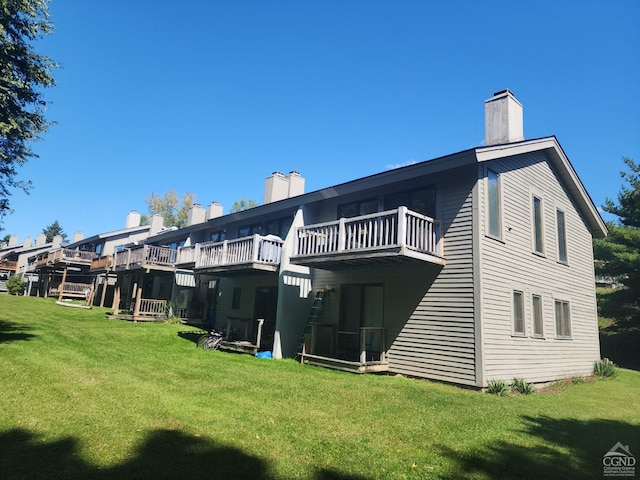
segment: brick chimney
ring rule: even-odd
[[[493,97],[485,101],[485,146],[497,145],[525,140],[524,139],[523,128],[523,108],[510,90],[507,89],[494,93]]]

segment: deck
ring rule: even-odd
[[[445,261],[440,222],[400,206],[398,209],[329,222],[300,227],[297,231],[295,253],[291,259],[291,263],[333,270],[355,266],[370,265],[379,265],[387,263],[407,263],[426,262],[438,265],[445,265]]]
[[[167,247],[163,247],[148,245],[139,245],[130,248],[126,248],[122,251],[116,253],[114,258],[113,265],[115,271],[121,271],[142,269],[151,270],[160,270],[173,271],[175,268],[175,263],[177,255],[177,251]]]
[[[283,241],[277,237],[256,235],[218,242],[207,242],[179,249],[176,265],[183,267],[190,267],[199,273],[207,273],[228,274],[248,272],[277,272],[280,264]]]

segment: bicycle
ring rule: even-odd
[[[205,350],[217,350],[220,346],[224,339],[224,335],[220,332],[213,330],[206,334],[201,335],[197,341],[196,348],[202,348]]]

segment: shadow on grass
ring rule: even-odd
[[[543,441],[544,445],[528,446],[501,441],[488,448],[471,453],[455,451],[445,446],[440,447],[442,454],[450,458],[465,472],[470,476],[485,475],[490,478],[529,479],[557,478],[568,479],[603,479],[603,456],[618,442],[628,446],[638,459],[637,453],[640,447],[640,428],[630,423],[606,420],[595,420],[583,421],[572,419],[558,419],[547,417],[535,417],[525,416],[524,433],[537,437]]]
[[[2,320],[0,320],[0,343],[4,343],[14,341],[25,340],[29,340],[35,336],[26,332],[27,330],[25,327],[12,323]]]
[[[192,478],[254,480],[278,479],[268,461],[245,453],[233,447],[217,444],[211,440],[193,437],[177,431],[159,430],[151,432],[129,461],[109,468],[100,468],[86,463],[80,458],[78,441],[72,438],[54,441],[46,441],[25,430],[15,429],[0,434],[0,472],[3,480],[38,479],[84,480],[89,478],[98,480],[159,479],[188,479]],[[319,470],[314,478],[318,480],[367,480],[363,477],[346,476],[330,470]]]
[[[198,339],[203,335],[208,333],[207,331],[203,330],[200,330],[196,331],[182,331],[178,332],[178,336],[184,339],[192,342],[196,344]]]

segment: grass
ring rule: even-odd
[[[640,373],[622,369],[614,379],[565,384],[551,394],[500,397],[434,382],[393,376],[357,375],[300,365],[291,360],[264,360],[244,355],[196,349],[185,325],[135,323],[106,319],[104,309],[83,310],[58,306],[51,300],[0,295],[0,470],[3,479],[150,479],[179,478],[268,479],[377,479],[602,478],[602,457],[618,440],[636,453],[640,450],[640,404]]]

